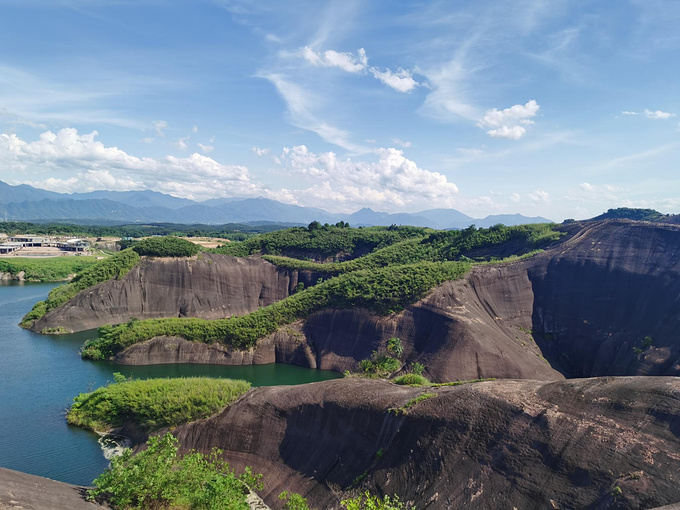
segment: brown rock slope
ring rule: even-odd
[[[95,510],[109,507],[104,507],[85,500],[85,488],[71,485],[41,477],[6,469],[0,467],[0,510]]]
[[[258,257],[240,258],[223,255],[203,253],[197,258],[145,258],[122,279],[109,281],[87,289],[65,304],[51,312],[35,323],[32,329],[39,332],[46,328],[62,327],[72,331],[81,331],[109,324],[126,322],[133,317],[140,319],[168,317],[197,317],[212,319],[245,314],[282,299],[290,294],[300,280],[309,285],[311,276],[308,272],[282,270]]]
[[[227,460],[238,469],[247,465],[264,474],[265,491],[261,494],[269,505],[279,509],[278,492],[292,489],[308,497],[314,508],[338,508],[337,492],[351,487],[398,495],[424,509],[649,508],[680,501],[680,379],[665,377],[624,377],[548,382],[507,380],[432,389],[404,388],[382,381],[344,379],[300,386],[255,388],[218,416],[180,427],[175,432],[184,448],[208,451],[215,446],[224,449]],[[400,413],[391,412],[426,392],[435,394]]]
[[[198,345],[177,339],[157,339],[132,347],[118,358],[121,363],[155,363],[189,361],[233,364],[281,361],[334,370],[356,369],[359,361],[385,345],[390,336],[399,336],[405,345],[405,360],[423,362],[432,381],[496,377],[550,380],[561,378],[555,367],[568,377],[607,375],[680,375],[680,337],[676,333],[680,320],[680,227],[617,220],[574,226],[577,233],[567,241],[535,257],[518,263],[475,267],[463,280],[442,284],[425,298],[399,314],[382,318],[366,310],[324,310],[310,316],[306,321],[282,328],[250,353],[234,353],[219,346]],[[650,347],[643,343],[648,335],[653,340]]]

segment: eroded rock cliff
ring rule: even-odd
[[[274,508],[281,508],[276,494],[292,488],[306,496],[315,508],[338,508],[338,494],[352,487],[397,495],[423,509],[651,508],[680,500],[680,486],[677,479],[680,468],[680,379],[665,377],[626,377],[547,382],[508,380],[433,389],[405,388],[381,381],[344,379],[291,387],[260,388],[252,390],[218,416],[179,427],[175,432],[184,448],[206,451],[218,446],[237,469],[247,465],[264,474],[265,490],[261,495]],[[407,408],[409,402],[426,392],[433,395]]]
[[[312,275],[308,272],[282,270],[258,257],[239,258],[223,255],[203,253],[196,258],[145,258],[121,280],[111,280],[82,291],[73,299],[49,313],[35,323],[31,329],[38,332],[46,328],[62,327],[70,331],[81,331],[105,325],[126,322],[133,317],[140,319],[168,317],[196,317],[213,319],[246,314],[287,297],[299,282],[311,285]]]

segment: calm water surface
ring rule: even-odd
[[[17,326],[24,314],[29,311],[35,302],[43,299],[56,284],[21,284],[17,282],[0,282],[0,466],[75,484],[87,485],[108,466],[108,461],[104,457],[96,434],[66,425],[65,411],[75,395],[97,388],[112,380],[114,371],[137,378],[195,376],[203,376],[245,379],[257,386],[314,382],[339,377],[336,373],[281,364],[229,367],[209,365],[163,365],[139,367],[127,367],[105,362],[81,361],[77,351],[92,333],[78,333],[71,335],[49,336],[38,335]]]

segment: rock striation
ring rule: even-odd
[[[353,370],[375,350],[384,349],[389,337],[400,337],[405,348],[404,361],[424,363],[430,380],[441,381],[497,377],[547,380],[608,375],[680,375],[680,337],[676,334],[680,319],[680,226],[624,220],[610,220],[565,225],[565,240],[536,257],[513,263],[477,266],[463,279],[438,286],[425,298],[397,314],[383,317],[364,309],[324,309],[261,340],[256,348],[241,353],[217,344],[202,345],[175,338],[157,338],[131,347],[117,357],[117,362],[129,364],[178,363],[240,364],[285,362],[338,371]],[[76,331],[137,318],[189,316],[212,318],[243,314],[288,296],[299,282],[314,283],[315,274],[279,269],[257,257],[241,258],[204,254],[200,260],[172,259],[146,260],[121,280],[108,282],[89,289],[36,323],[34,329],[60,326]]]
[[[313,283],[313,275],[309,272],[280,269],[259,257],[238,258],[224,255],[203,253],[193,258],[145,258],[122,279],[108,281],[85,290],[63,305],[47,314],[33,325],[32,330],[39,332],[46,328],[62,327],[70,331],[81,331],[91,329],[107,324],[119,324],[134,318],[142,319],[170,317],[195,317],[214,319],[246,314],[285,298],[292,292],[300,281],[308,285]]]
[[[313,508],[339,508],[339,498],[356,489],[397,495],[421,509],[574,508],[616,508],[645,509],[680,501],[680,445],[680,379],[668,377],[621,377],[548,382],[507,380],[428,389],[400,387],[387,382],[352,378],[288,387],[254,388],[219,415],[176,428],[174,432],[184,448],[205,451],[218,446],[237,470],[247,465],[264,474],[265,491],[260,494],[272,508],[281,508],[277,493],[293,489],[308,498]],[[407,408],[409,402],[427,392],[433,395]]]

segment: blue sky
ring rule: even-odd
[[[664,212],[680,212],[680,4],[677,0],[603,1],[478,1],[362,2],[186,0],[0,0],[0,167],[0,180],[63,192],[150,189],[198,200],[228,196],[263,196],[285,202],[350,212],[365,206],[390,212],[452,207],[473,216],[518,212],[555,219],[591,217],[613,206],[652,207]]]

